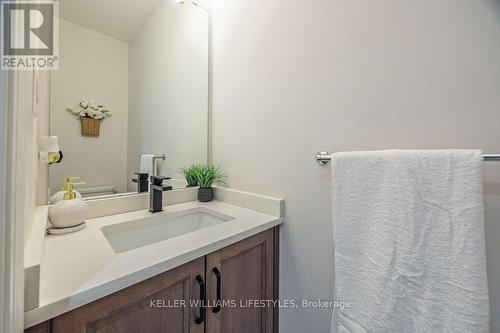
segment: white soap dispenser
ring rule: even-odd
[[[88,211],[88,204],[80,198],[78,198],[73,188],[74,183],[70,180],[65,183],[64,199],[56,203],[49,211],[49,220],[52,226],[48,228],[49,234],[63,234],[72,232],[83,229],[85,226],[85,221]]]

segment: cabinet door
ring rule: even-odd
[[[255,304],[255,301],[270,301],[275,300],[274,269],[275,256],[274,235],[275,230],[270,230],[220,250],[207,256],[207,298],[211,306],[207,311],[206,333],[272,333],[274,320],[272,304],[262,307],[266,303]],[[221,309],[219,311],[216,305],[220,295]]]
[[[67,313],[53,319],[53,333],[60,333],[96,332],[101,333],[156,333],[160,332],[171,333],[204,333],[204,323],[199,318],[201,309],[197,307],[190,307],[190,300],[200,300],[200,282],[204,282],[205,258],[201,258],[132,286]],[[185,301],[185,306],[179,304]]]

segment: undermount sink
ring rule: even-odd
[[[121,253],[176,237],[210,227],[226,222],[233,218],[225,216],[219,216],[207,211],[199,211],[197,212],[189,212],[182,215],[175,215],[161,214],[143,219],[116,224],[101,228],[101,230],[113,250],[117,253]]]

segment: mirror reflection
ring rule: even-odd
[[[85,198],[139,192],[151,175],[170,177],[166,184],[174,189],[187,186],[184,179],[177,171],[187,165],[207,162],[208,114],[208,74],[209,16],[205,10],[188,1],[184,3],[173,0],[124,1],[120,0],[62,0],[60,4],[60,69],[51,73],[51,101],[50,134],[59,137],[59,145],[64,157],[60,163],[51,165],[49,187],[51,196],[57,195],[62,188],[66,177],[80,177],[76,182],[84,182],[75,189]]]

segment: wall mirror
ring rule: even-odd
[[[50,134],[59,137],[59,145],[64,157],[60,164],[51,164],[49,174],[49,192],[51,196],[61,190],[65,177],[79,177],[78,182],[86,183],[75,188],[84,198],[90,198],[137,193],[138,184],[132,181],[136,172],[149,170],[153,173],[172,178],[171,183],[174,190],[186,186],[182,176],[177,172],[179,168],[194,163],[207,163],[208,147],[209,17],[207,11],[190,1],[166,0],[61,0],[59,28],[60,68],[51,74]]]

